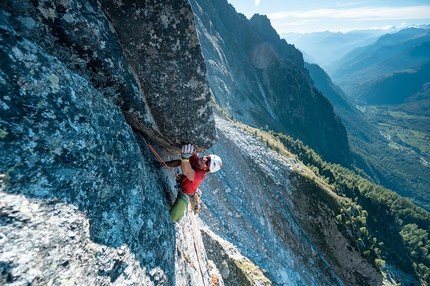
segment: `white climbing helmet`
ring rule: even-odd
[[[222,166],[222,161],[220,157],[216,155],[209,155],[207,156],[210,157],[209,173],[210,172],[212,173],[218,171]]]

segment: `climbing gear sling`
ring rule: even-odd
[[[199,213],[201,210],[200,204],[200,200],[201,194],[202,194],[200,189],[197,189],[197,190],[194,194],[190,196],[190,201],[192,210],[196,213]]]

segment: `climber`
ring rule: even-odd
[[[198,212],[200,211],[199,204],[199,198],[202,194],[198,188],[205,177],[207,172],[217,172],[222,166],[222,161],[220,157],[216,155],[207,155],[199,158],[194,150],[194,146],[192,144],[188,144],[181,147],[181,160],[174,160],[166,162],[167,167],[181,167],[182,173],[179,179],[179,189],[176,201],[175,202],[170,211],[170,215],[173,222],[176,222],[184,216],[185,210],[187,205],[190,200],[194,211]]]

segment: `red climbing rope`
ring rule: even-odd
[[[191,208],[191,204],[188,204],[188,210],[190,215],[191,221],[191,225],[193,230],[194,246],[199,262],[199,266],[202,278],[204,282],[204,285],[206,286],[206,284],[204,276],[204,268],[200,252],[198,245],[197,235],[196,231],[194,214]],[[176,177],[178,176],[177,169],[174,167],[169,167],[150,144],[148,144],[148,147],[157,159],[162,165],[164,167],[169,169],[175,176]]]
[[[174,167],[169,167],[164,161],[158,154],[153,147],[149,144],[148,143],[148,147],[163,167],[168,168],[176,178],[178,176],[178,172],[176,168]]]

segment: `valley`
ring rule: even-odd
[[[351,166],[362,175],[367,176],[375,183],[390,189],[407,198],[419,206],[430,212],[430,196],[427,192],[430,188],[430,93],[428,73],[430,64],[428,47],[429,43],[429,26],[419,28],[415,27],[397,31],[391,31],[358,47],[351,47],[350,51],[340,58],[333,58],[331,63],[325,65],[325,71],[316,64],[306,64],[316,87],[322,91],[330,100],[336,112],[341,118],[347,129],[349,142],[355,155]],[[344,34],[345,40],[338,34],[339,45],[342,46],[342,41],[348,42],[348,35]],[[366,37],[370,40],[374,35],[369,33]],[[316,59],[317,55],[304,51]]]
[[[356,106],[360,110],[364,117],[375,130],[371,142],[366,142],[362,138],[350,136],[354,146],[358,146],[357,153],[361,154],[377,173],[378,182],[405,197],[410,199],[417,205],[422,207],[428,211],[430,210],[430,200],[428,192],[430,182],[428,177],[430,165],[430,143],[429,139],[430,133],[426,126],[426,122],[429,122],[429,117],[425,116],[412,114],[405,111],[396,110],[389,106]]]
[[[405,111],[398,111],[394,110],[389,106],[357,106],[357,109],[359,109],[371,123],[378,127],[380,133],[388,142],[388,146],[400,152],[408,153],[425,166],[428,167],[430,158],[430,130],[424,130],[418,126],[425,126],[425,122],[430,122],[430,117],[411,114]]]

